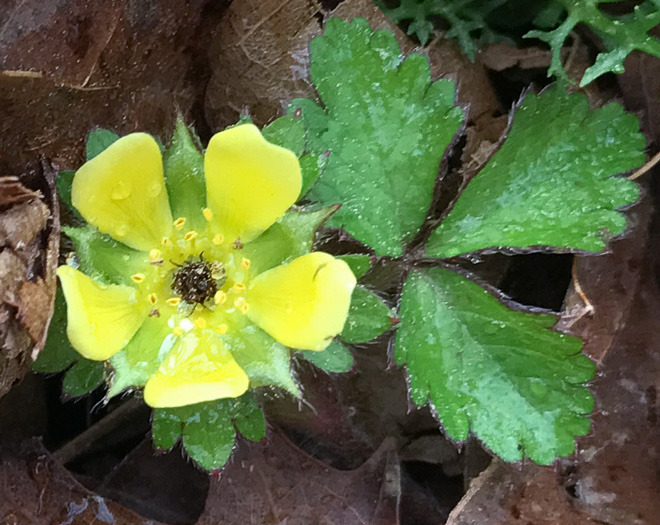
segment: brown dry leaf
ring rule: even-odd
[[[408,52],[411,48],[410,40],[397,28],[386,19],[370,0],[346,0],[334,11],[330,13],[314,0],[246,0],[232,3],[216,30],[216,36],[210,48],[209,59],[213,73],[206,90],[206,115],[212,129],[219,129],[235,123],[242,113],[247,112],[260,127],[281,114],[286,104],[295,97],[315,98],[314,89],[309,80],[309,54],[308,47],[310,40],[321,32],[321,22],[325,16],[336,16],[349,20],[357,16],[366,18],[375,29],[388,28],[395,33]]]
[[[212,481],[205,510],[196,525],[243,525],[247,524],[326,525],[364,524],[373,525],[396,525],[398,521],[398,505],[400,486],[398,462],[392,441],[386,441],[368,461],[355,470],[345,471],[336,470],[307,455],[291,443],[281,433],[273,432],[266,445],[242,441],[219,480]]]
[[[119,525],[160,525],[157,521],[144,519],[119,505],[90,492],[79,484],[61,465],[53,460],[38,439],[32,439],[24,442],[17,448],[0,447],[0,523],[10,525],[49,525],[56,524],[79,525],[101,525],[112,523]]]
[[[576,273],[580,286],[593,305],[593,313],[581,307],[577,292],[568,297],[569,312],[562,325],[585,339],[585,352],[601,364],[592,388],[597,403],[591,434],[579,439],[575,459],[559,461],[557,469],[528,465],[520,469],[498,463],[492,466],[475,481],[461,503],[452,513],[447,525],[490,524],[580,525],[593,523],[649,525],[660,521],[660,480],[657,475],[660,459],[657,444],[660,440],[660,427],[657,416],[656,393],[660,383],[660,358],[656,350],[660,332],[660,291],[654,277],[657,260],[660,226],[656,218],[648,238],[651,208],[647,200],[633,208],[633,227],[628,236],[613,243],[611,253],[596,257],[581,257],[577,259]],[[653,240],[647,249],[647,238]]]

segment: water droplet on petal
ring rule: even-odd
[[[152,183],[147,189],[147,193],[149,197],[157,197],[162,192],[163,186],[162,184],[158,183]]]
[[[123,237],[128,233],[128,229],[129,229],[128,225],[124,223],[118,225],[115,232],[118,237]]]
[[[122,200],[128,198],[131,192],[131,183],[120,179],[116,183],[114,187],[111,192],[111,198],[114,200]]]

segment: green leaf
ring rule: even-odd
[[[590,424],[587,416],[592,410],[595,402],[583,384],[594,377],[595,365],[581,353],[580,339],[551,330],[558,319],[553,315],[512,310],[484,289],[462,276],[446,269],[436,268],[411,272],[405,283],[401,303],[401,324],[397,332],[395,347],[396,362],[407,366],[412,399],[419,406],[431,401],[448,435],[456,441],[465,441],[470,430],[492,450],[506,461],[516,461],[528,457],[539,464],[550,464],[556,457],[570,455],[574,449],[574,437],[587,434]]]
[[[86,148],[86,160],[88,161],[99,155],[101,153],[120,138],[117,134],[109,130],[101,128],[90,131],[87,139]]]
[[[206,223],[201,211],[206,207],[206,187],[204,173],[204,157],[195,144],[191,132],[179,116],[176,123],[175,131],[170,145],[164,154],[163,161],[167,191],[173,218],[185,217],[189,222],[190,228],[205,231]]]
[[[349,254],[345,255],[339,256],[337,258],[342,260],[347,263],[353,273],[358,280],[371,268],[372,264],[372,257],[368,255],[354,254]]]
[[[65,397],[73,398],[85,395],[93,391],[103,383],[104,377],[104,366],[103,362],[93,361],[85,359],[81,357],[77,361],[65,374],[62,385],[62,390]]]
[[[323,36],[314,38],[310,45],[312,78],[324,105],[324,110],[308,102],[294,101],[288,110],[301,114],[306,128],[310,152],[319,156],[330,150],[327,167],[310,191],[310,198],[325,204],[341,203],[343,207],[331,218],[330,225],[343,228],[358,240],[374,248],[381,255],[401,256],[404,245],[411,240],[424,220],[431,202],[434,184],[443,155],[463,120],[463,110],[454,106],[454,85],[448,80],[431,81],[428,60],[420,55],[412,55],[404,61],[394,35],[386,30],[373,32],[364,18],[347,23],[337,19],[329,19]]]
[[[299,351],[298,355],[326,372],[337,373],[345,373],[350,371],[354,365],[354,359],[349,349],[343,344],[337,340],[333,340],[329,347],[321,352],[311,351]]]
[[[80,228],[63,227],[62,231],[73,241],[80,266],[80,270],[89,276],[101,282],[116,284],[134,284],[129,277],[136,273],[143,272],[148,263],[148,259],[145,253],[131,248],[113,239],[109,235],[101,233],[96,229],[88,225]]]
[[[232,413],[237,430],[247,439],[254,442],[258,442],[266,437],[266,420],[263,412],[256,402],[253,393],[248,393],[234,400]]]
[[[363,287],[358,285],[353,292],[351,303],[345,327],[339,337],[344,342],[356,344],[370,341],[383,333],[392,326],[392,311],[381,299],[372,292]]]
[[[305,147],[305,132],[302,120],[293,116],[287,115],[278,118],[265,127],[262,131],[263,136],[270,142],[294,152],[297,157],[302,157]]]
[[[316,182],[327,166],[328,162],[328,156],[324,153],[319,155],[309,154],[301,157],[300,162],[302,178],[302,183],[300,197],[302,197],[306,195]]]
[[[56,185],[58,194],[63,203],[69,208],[76,218],[81,219],[82,218],[78,211],[73,207],[71,194],[73,179],[75,174],[75,170],[63,170],[58,173],[56,180]]]
[[[317,229],[326,222],[331,215],[336,212],[337,206],[318,209],[305,208],[289,211],[264,233],[244,247],[243,254],[252,261],[251,274],[256,276],[265,271],[301,255],[308,253],[311,249]]]
[[[152,419],[152,437],[154,446],[162,451],[167,451],[174,447],[181,435],[183,428],[183,423],[177,412],[169,409],[154,409]]]
[[[568,95],[556,85],[541,95],[529,94],[515,114],[512,128],[505,143],[493,156],[485,167],[471,180],[451,211],[430,238],[426,249],[429,256],[450,257],[480,250],[508,247],[531,249],[540,246],[549,246],[564,250],[602,251],[611,237],[624,232],[627,219],[617,210],[636,201],[640,193],[635,182],[614,175],[630,170],[644,162],[644,137],[639,131],[636,117],[627,113],[615,102],[590,112],[586,96],[581,94]]]

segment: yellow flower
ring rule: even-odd
[[[299,161],[292,152],[267,142],[256,127],[247,123],[218,133],[211,140],[203,160],[207,204],[188,217],[172,217],[160,148],[150,135],[138,132],[121,138],[76,171],[72,188],[72,203],[90,225],[136,251],[125,268],[126,284],[104,284],[68,265],[57,269],[68,305],[68,336],[76,351],[91,360],[107,360],[130,344],[148,345],[154,371],[145,382],[144,398],[153,407],[181,406],[220,398],[241,396],[250,386],[251,379],[233,356],[232,335],[249,333],[253,324],[283,345],[297,349],[322,351],[343,328],[356,278],[344,262],[322,252],[309,253],[259,273],[258,255],[247,246],[275,223],[297,199],[302,185]]]

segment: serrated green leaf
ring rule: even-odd
[[[593,409],[593,398],[583,384],[593,378],[595,366],[588,358],[580,353],[581,343],[579,339],[551,330],[558,318],[550,314],[530,313],[510,309],[484,289],[462,276],[446,269],[436,268],[411,272],[405,283],[401,303],[401,324],[397,332],[395,347],[396,362],[407,366],[412,398],[417,405],[432,403],[448,435],[455,440],[464,442],[470,430],[492,450],[506,461],[515,461],[528,457],[539,464],[550,464],[556,457],[570,455],[574,449],[574,437],[587,434],[590,424],[587,416]]]
[[[59,172],[55,181],[57,189],[57,192],[61,200],[74,215],[77,218],[82,219],[82,218],[78,211],[73,207],[71,194],[73,179],[75,174],[75,170],[63,170]]]
[[[109,130],[101,128],[93,130],[89,133],[86,144],[86,160],[88,161],[97,156],[120,138],[117,134]]]
[[[178,441],[182,433],[183,424],[177,412],[167,409],[155,409],[152,418],[152,438],[155,447],[164,451],[170,450]]]
[[[353,292],[352,298],[347,320],[344,329],[339,337],[343,342],[356,344],[370,341],[383,333],[392,326],[391,320],[392,314],[391,309],[376,295],[362,286],[358,285]]]
[[[269,142],[290,150],[294,152],[297,157],[302,157],[305,147],[305,132],[303,123],[301,119],[290,115],[286,115],[278,118],[263,128],[262,134]]]
[[[342,203],[342,207],[330,221],[331,225],[343,228],[358,240],[374,248],[381,255],[399,256],[422,224],[430,205],[437,172],[445,151],[462,122],[464,112],[454,106],[454,88],[451,81],[441,80],[431,83],[428,60],[420,55],[412,55],[404,61],[394,35],[386,31],[373,32],[364,19],[356,19],[349,24],[337,19],[329,19],[323,35],[314,39],[310,45],[312,78],[324,104],[324,111],[308,102],[295,101],[288,111],[298,110],[305,122],[310,152],[320,155],[330,150],[327,167],[310,191],[310,198],[326,204]]]
[[[172,140],[163,157],[163,163],[167,190],[173,218],[186,217],[191,229],[205,230],[206,223],[201,211],[206,207],[206,187],[204,175],[204,157],[196,145],[190,131],[181,118],[178,118]]]
[[[372,257],[368,255],[354,254],[349,254],[345,255],[339,256],[337,258],[342,260],[347,263],[353,273],[358,280],[371,268],[372,264]]]
[[[328,160],[328,156],[324,154],[317,155],[313,154],[308,154],[301,157],[300,161],[302,180],[300,198],[306,195],[316,182],[327,166]]]
[[[354,365],[354,359],[349,349],[343,344],[337,340],[333,340],[329,347],[320,352],[310,351],[299,351],[298,355],[326,372],[337,373],[345,373],[350,371]]]
[[[265,438],[266,434],[266,421],[263,412],[256,402],[252,393],[248,393],[233,401],[233,412],[234,422],[238,431],[247,439],[254,442],[258,442]]]
[[[233,450],[236,432],[231,419],[231,404],[226,400],[219,400],[212,403],[203,403],[193,406],[199,409],[185,421],[183,429],[183,445],[188,455],[201,467],[209,471],[222,468],[228,460]]]
[[[62,231],[73,241],[80,266],[80,270],[86,274],[101,282],[116,284],[133,284],[129,276],[142,271],[149,262],[145,253],[131,248],[115,240],[107,234],[103,234],[93,227],[87,225],[79,228],[63,227]]]
[[[528,249],[540,246],[549,246],[565,250],[602,251],[611,237],[625,231],[627,219],[617,210],[638,200],[639,192],[636,183],[615,175],[632,169],[644,162],[645,139],[639,131],[636,117],[627,113],[615,102],[590,112],[586,96],[581,94],[567,95],[560,87],[553,87],[541,95],[529,94],[515,114],[512,128],[505,143],[467,186],[448,215],[428,240],[427,254],[438,257],[450,257],[480,250],[507,247]]]
[[[255,276],[284,262],[305,254],[309,252],[312,246],[316,230],[336,211],[337,207],[330,207],[315,210],[302,208],[297,210],[289,211],[264,233],[244,247],[243,254],[252,261],[251,274]]]
[[[104,377],[104,366],[102,362],[92,361],[82,358],[80,358],[65,374],[62,385],[63,396],[71,398],[83,396],[91,392],[103,383]]]

